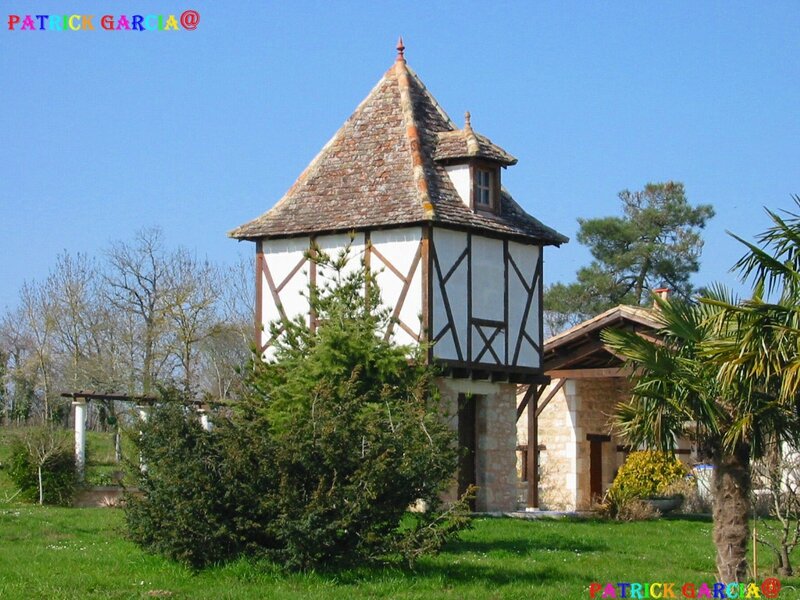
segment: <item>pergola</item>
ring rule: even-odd
[[[134,404],[141,420],[146,421],[150,408],[159,400],[156,396],[89,392],[83,391],[62,393],[61,397],[70,398],[75,411],[74,427],[75,437],[75,446],[76,468],[80,479],[84,479],[85,467],[86,432],[87,408],[89,401],[120,401]],[[199,401],[191,402],[199,412],[201,425],[206,430],[210,429],[210,423],[208,419],[208,407],[206,403]]]

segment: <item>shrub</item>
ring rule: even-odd
[[[244,432],[232,432],[223,421],[211,432],[202,429],[195,412],[185,409],[176,394],[170,393],[142,425],[141,436],[136,440],[145,469],[139,474],[138,493],[126,494],[125,511],[129,537],[144,548],[197,568],[209,564],[226,560],[246,550],[249,530],[255,525],[275,516],[271,513],[264,515],[260,509],[262,497],[269,489],[269,452],[258,455],[259,447],[253,439],[245,439]],[[131,472],[139,471],[139,465],[130,465]],[[250,527],[242,520],[243,513]]]
[[[646,520],[656,518],[660,515],[659,511],[642,499],[669,493],[676,482],[680,482],[687,472],[682,463],[672,455],[657,451],[638,451],[630,454],[620,469],[611,486],[607,491],[598,507],[599,512],[605,516],[624,521]]]
[[[50,427],[43,427],[28,430],[12,442],[9,464],[9,476],[19,488],[23,498],[45,504],[67,505],[71,503],[77,483],[76,476],[74,450],[71,443],[71,437],[67,432]]]
[[[456,439],[442,417],[433,372],[423,359],[425,351],[393,346],[382,334],[389,322],[389,312],[380,309],[378,290],[362,268],[344,275],[345,256],[333,261],[323,256],[319,263],[331,271],[333,283],[308,295],[319,324],[312,332],[301,319],[272,330],[278,338],[275,361],[255,360],[248,370],[247,390],[225,418],[218,414],[212,433],[201,430],[195,416],[176,406],[158,408],[144,428],[139,445],[147,470],[141,474],[141,498],[132,498],[126,510],[131,536],[140,545],[197,567],[244,554],[264,553],[289,568],[302,569],[405,559],[409,564],[425,553],[434,552],[468,523],[466,500],[444,511],[440,498],[457,467]],[[429,506],[427,512],[407,517],[407,508],[419,498]]]
[[[646,498],[664,494],[670,484],[686,476],[687,470],[680,461],[669,453],[648,450],[630,453],[625,462],[620,468],[611,487],[618,493],[627,498]]]

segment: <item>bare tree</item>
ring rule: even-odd
[[[220,279],[218,269],[206,261],[199,261],[185,250],[179,250],[170,256],[169,262],[170,280],[170,295],[167,312],[175,342],[175,353],[181,367],[184,393],[190,394],[194,392],[195,370],[199,349],[198,344],[211,335],[217,320],[217,306],[220,296]]]
[[[4,411],[6,424],[16,421],[18,423],[27,419],[34,406],[38,368],[31,340],[25,328],[21,309],[17,309],[6,314],[0,322],[0,344],[6,357],[6,366],[3,384],[4,388],[5,404]]]
[[[53,317],[53,301],[45,287],[35,282],[25,282],[20,292],[20,309],[21,325],[25,328],[30,340],[35,358],[38,378],[37,386],[41,395],[41,417],[44,422],[50,421],[53,390],[51,386],[52,374],[52,364],[53,334],[55,325]]]
[[[219,322],[213,329],[210,335],[203,340],[200,346],[200,367],[198,371],[198,384],[209,396],[215,399],[225,400],[230,399],[241,383],[243,368],[252,354],[249,346],[243,341],[240,327],[235,324],[226,322]]]
[[[754,498],[757,505],[760,500],[766,501],[770,514],[776,521],[763,519],[757,522],[762,531],[757,537],[758,542],[771,550],[775,557],[778,573],[783,576],[791,576],[793,572],[790,556],[792,552],[800,543],[800,483],[800,453],[787,445],[780,447],[776,446],[773,452],[753,464],[753,478],[757,493],[764,495]]]
[[[133,243],[116,242],[107,253],[108,269],[104,276],[108,289],[108,299],[115,308],[127,314],[140,333],[139,345],[141,353],[141,365],[140,372],[143,394],[150,394],[161,370],[167,362],[166,354],[158,352],[165,342],[169,303],[169,270],[160,229],[144,229],[137,233]]]

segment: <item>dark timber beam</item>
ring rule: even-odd
[[[529,399],[527,415],[528,435],[527,471],[528,475],[527,508],[535,510],[539,507],[538,489],[539,485],[538,436],[538,401],[547,385],[534,386],[530,386],[534,390]]]

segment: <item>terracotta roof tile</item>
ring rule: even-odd
[[[240,239],[253,239],[429,222],[530,239],[546,244],[562,244],[568,239],[530,216],[503,190],[500,215],[476,214],[462,202],[443,166],[436,162],[437,148],[442,139],[456,138],[459,130],[401,57],[388,71],[277,204],[265,214],[231,231],[229,236]],[[482,136],[478,136],[484,153],[493,153],[499,163],[514,158]]]
[[[513,165],[517,163],[517,159],[498,146],[493,143],[486,137],[465,128],[460,130],[444,132],[437,134],[437,142],[434,155],[434,159],[438,161],[448,161],[461,158],[482,158],[506,165]]]

